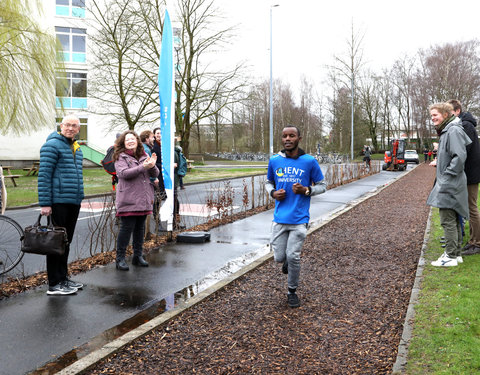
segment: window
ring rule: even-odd
[[[80,129],[79,133],[75,136],[75,139],[80,142],[87,142],[88,138],[88,134],[87,130],[88,126],[88,119],[86,118],[79,118],[80,122]],[[57,131],[60,132],[60,126],[62,119],[63,118],[56,118]]]
[[[56,80],[56,104],[57,108],[61,108],[63,103],[63,108],[69,109],[73,108],[80,109],[87,109],[87,73],[68,72],[62,74],[58,72]]]
[[[85,11],[86,7],[85,4],[86,0],[56,0],[56,15],[59,16],[85,18]]]
[[[64,56],[58,56],[59,60],[62,60],[66,62],[86,63],[86,29],[75,28],[61,27],[55,27],[57,39],[58,39],[62,46],[63,51],[61,54]]]

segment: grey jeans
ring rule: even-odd
[[[307,224],[281,224],[273,222],[272,225],[270,244],[274,252],[274,259],[276,262],[283,263],[286,259],[288,263],[288,289],[295,289],[298,287],[300,270],[300,259],[301,251],[307,232]]]
[[[440,222],[444,230],[445,244],[445,251],[450,258],[455,258],[460,255],[461,251],[462,241],[462,230],[460,221],[458,215],[455,210],[449,209],[445,209],[439,208]]]

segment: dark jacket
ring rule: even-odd
[[[156,166],[148,170],[143,167],[143,162],[147,157],[146,153],[138,160],[134,157],[123,152],[119,155],[119,159],[115,163],[116,172],[119,180],[118,186],[116,192],[116,208],[118,213],[145,211],[150,211],[153,209],[154,195],[154,187],[149,177],[156,177],[158,174],[158,169]]]
[[[471,144],[467,146],[467,158],[465,164],[465,173],[467,177],[467,184],[475,184],[480,183],[480,145],[477,132],[475,128],[477,124],[476,120],[470,112],[462,112],[459,116],[462,122],[462,126],[472,142]]]
[[[161,148],[161,144],[159,143],[155,140],[153,146],[152,151],[156,153],[157,157],[157,160],[156,165],[159,171],[158,179],[159,181],[158,188],[160,192],[164,192],[165,190],[163,177],[162,170],[162,159]]]
[[[47,142],[40,148],[40,164],[38,176],[38,193],[39,205],[43,207],[55,204],[73,204],[80,205],[84,197],[83,174],[82,167],[83,159],[83,155],[79,145],[76,141],[72,141],[57,132],[53,132],[47,138]]]

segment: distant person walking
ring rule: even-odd
[[[301,306],[296,291],[299,283],[301,250],[306,236],[309,219],[310,197],[326,192],[326,185],[322,172],[316,159],[299,148],[299,143],[301,139],[300,130],[294,126],[286,126],[282,132],[282,142],[284,149],[270,159],[268,166],[266,188],[268,192],[275,201],[275,207],[271,233],[271,247],[274,252],[274,258],[276,262],[283,263],[282,272],[288,274],[288,289],[287,300],[288,306],[293,308]]]
[[[463,261],[461,256],[462,232],[461,219],[469,217],[467,186],[467,180],[464,170],[465,161],[467,157],[466,146],[472,143],[463,129],[461,120],[453,114],[453,106],[448,103],[436,103],[430,107],[431,119],[439,137],[437,157],[430,165],[436,166],[436,182],[427,200],[428,205],[439,208],[440,221],[444,230],[445,242],[445,252],[431,265],[441,267],[456,266]]]
[[[429,151],[427,147],[424,147],[423,151],[424,157],[424,163],[427,163],[428,158],[429,154]]]
[[[480,145],[476,129],[477,121],[470,112],[463,112],[460,101],[453,99],[448,101],[453,107],[453,113],[461,119],[464,130],[472,142],[471,144],[466,147],[467,153],[467,157],[464,170],[467,178],[468,206],[469,208],[469,225],[470,237],[468,242],[463,249],[462,255],[471,255],[480,253],[480,214],[478,208],[477,202],[480,179]]]
[[[128,271],[129,267],[125,259],[127,247],[133,234],[132,246],[134,255],[131,264],[147,268],[148,264],[143,255],[143,247],[146,216],[152,213],[154,198],[154,187],[150,179],[158,176],[159,172],[156,166],[157,157],[154,152],[150,158],[146,153],[138,135],[132,131],[126,131],[116,140],[114,156],[116,172],[119,180],[116,195],[116,205],[117,215],[120,219],[120,228],[117,239],[116,266],[118,270]]]
[[[80,122],[78,117],[74,115],[66,115],[60,125],[60,132],[54,132],[49,135],[45,143],[40,150],[40,163],[38,175],[38,197],[42,215],[47,216],[51,215],[54,222],[57,226],[66,227],[68,242],[63,255],[46,255],[48,283],[49,285],[47,295],[67,295],[76,293],[78,289],[82,289],[84,284],[68,279],[68,258],[75,228],[80,210],[80,206],[84,197],[83,174],[83,155],[79,145],[75,140],[75,136],[80,132]]]

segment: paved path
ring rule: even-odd
[[[269,211],[211,230],[211,242],[203,244],[191,244],[171,243],[147,255],[150,267],[143,269],[132,267],[129,272],[118,272],[113,263],[75,277],[86,285],[76,296],[45,296],[46,286],[0,301],[0,375],[25,374],[69,352],[73,360],[84,356],[94,347],[117,336],[130,325],[138,325],[148,319],[145,314],[158,314],[158,310],[171,308],[177,298],[193,296],[225,276],[268,252],[269,234],[273,211]],[[383,172],[328,191],[324,194],[312,198],[311,213],[311,225],[314,226],[357,200],[400,177],[406,172]]]

